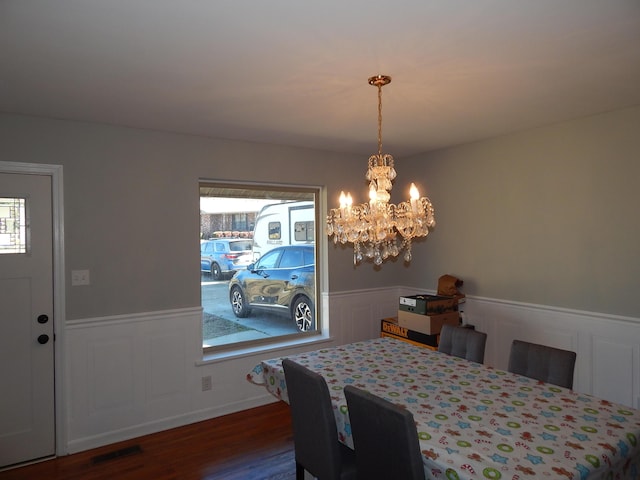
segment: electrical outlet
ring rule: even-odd
[[[202,391],[208,391],[212,389],[212,377],[210,376],[205,376],[201,378],[202,384]]]

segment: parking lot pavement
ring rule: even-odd
[[[293,321],[287,317],[254,311],[246,318],[238,319],[233,313],[229,299],[228,290],[228,280],[213,281],[207,276],[202,276],[201,284],[203,313],[203,346],[212,346],[284,335],[299,332]]]
[[[201,284],[201,289],[202,295],[201,300],[204,311],[226,320],[235,321],[236,317],[233,313],[229,299],[228,285],[230,281],[226,280],[212,281],[203,277]]]

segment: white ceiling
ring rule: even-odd
[[[640,0],[316,0],[0,0],[0,111],[97,122],[223,138],[303,146],[368,155],[377,151],[377,93],[367,82],[369,75],[388,74],[394,81],[383,89],[383,149],[397,157],[640,104]]]

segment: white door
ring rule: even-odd
[[[54,455],[55,445],[53,286],[52,191],[50,175],[0,173],[0,463],[1,467]],[[15,241],[14,231],[16,206],[7,204],[7,199],[25,199],[25,228],[26,244],[23,253],[7,252],[7,245]]]

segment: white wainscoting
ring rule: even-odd
[[[344,344],[378,337],[380,333],[380,319],[397,315],[399,290],[396,286],[392,288],[359,290],[335,293],[328,296],[328,300],[325,305],[328,310],[328,315],[330,322],[330,335],[340,344]]]
[[[66,369],[68,406],[67,411],[68,451],[73,452],[156,431],[187,422],[176,420],[193,408],[192,396],[196,390],[195,352],[201,351],[201,308],[102,318],[68,322],[66,328],[67,364]]]
[[[181,425],[238,411],[275,401],[265,390],[246,381],[246,374],[262,359],[319,348],[313,344],[262,353],[258,352],[213,363],[202,362],[201,335],[201,308],[191,308],[171,311],[69,321],[65,330],[65,379],[67,450],[71,453]],[[480,298],[467,298],[462,307],[469,322],[488,334],[485,363],[501,369],[506,369],[511,341],[515,338],[577,351],[574,390],[638,408],[640,395],[640,319],[621,317]],[[404,287],[385,288],[332,293],[323,297],[324,316],[329,320],[330,346],[379,337],[381,318],[397,315],[398,296],[430,292]],[[213,390],[202,392],[201,377],[212,376]]]
[[[635,408],[640,408],[640,319],[565,309],[480,298],[467,298],[463,308],[469,323],[475,324],[476,328],[488,334],[485,363],[500,369],[507,369],[511,340],[518,339],[574,351],[577,355],[574,383],[574,390]]]
[[[507,369],[511,341],[518,339],[575,351],[577,356],[574,384],[574,390],[635,408],[640,408],[640,318],[633,318],[477,297],[467,297],[460,307],[465,313],[468,323],[475,325],[477,329],[488,334],[485,364],[501,369]],[[338,318],[339,338],[346,343],[379,336],[380,318],[397,315],[398,296],[435,292],[406,287],[344,292],[330,295],[329,303],[331,319]]]

